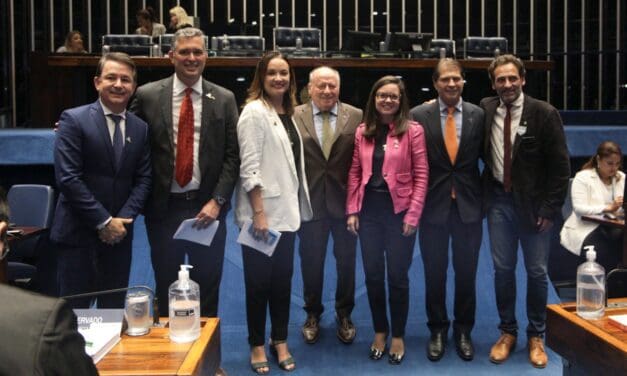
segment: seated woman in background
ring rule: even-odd
[[[83,37],[81,33],[76,30],[71,30],[66,36],[64,45],[60,47],[55,51],[58,53],[88,53],[84,48],[83,41]]]
[[[169,10],[170,20],[169,31],[172,33],[176,32],[179,29],[187,27],[193,27],[193,18],[188,15],[184,8],[180,6],[175,6]]]
[[[581,258],[582,263],[585,259],[584,246],[594,245],[597,253],[597,262],[605,267],[607,272],[616,267],[622,257],[622,229],[613,228],[582,219],[582,215],[622,215],[623,195],[625,183],[625,174],[619,170],[622,165],[622,151],[617,143],[610,141],[605,141],[598,146],[596,154],[588,161],[576,175],[572,183],[571,194],[573,211],[566,221],[560,233],[561,243],[568,250]]]
[[[154,37],[167,33],[164,24],[158,23],[154,13],[154,9],[148,6],[146,8],[138,10],[136,14],[136,18],[138,23],[138,27],[135,32],[137,34],[144,35],[148,35]]]
[[[408,272],[412,262],[417,229],[424,205],[428,182],[428,171],[426,143],[422,126],[408,119],[408,100],[402,80],[394,76],[384,76],[373,85],[364,113],[364,121],[356,131],[353,158],[348,177],[347,200],[347,230],[355,235],[359,234],[367,292],[375,334],[369,355],[372,360],[380,360],[386,351],[388,334],[392,337],[389,352],[389,364],[401,364],[405,353],[404,338],[409,306],[409,283]],[[389,299],[386,299],[386,267]],[[390,321],[388,321],[387,306],[389,300]]]

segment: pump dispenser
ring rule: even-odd
[[[191,342],[197,339],[200,335],[200,300],[199,285],[189,278],[189,269],[193,267],[190,265],[181,265],[178,274],[178,280],[171,284],[169,288],[169,336],[172,341],[180,343]]]
[[[604,316],[605,302],[605,270],[601,265],[595,262],[596,257],[596,253],[593,245],[583,247],[587,250],[586,255],[587,261],[580,265],[577,270],[577,300],[576,304],[577,314],[581,317],[587,319],[598,319]]]

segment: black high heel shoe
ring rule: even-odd
[[[383,356],[384,355],[386,350],[384,346],[383,350],[377,349],[374,345],[370,347],[369,357],[373,360],[380,360]]]
[[[389,353],[388,362],[393,365],[397,365],[401,364],[404,358],[405,354],[406,353],[393,353],[391,352]]]
[[[271,338],[268,343],[271,355],[276,358],[278,364],[281,369],[288,372],[295,370],[295,362],[294,357],[290,356],[282,361],[279,361],[278,352],[275,345],[281,344],[287,341],[273,341]],[[289,368],[290,365],[294,365],[293,367]]]

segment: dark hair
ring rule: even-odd
[[[102,56],[99,61],[97,67],[96,73],[96,77],[100,77],[102,73],[104,66],[107,61],[114,61],[119,63],[124,64],[131,68],[132,72],[132,75],[134,82],[137,82],[137,77],[136,66],[134,62],[130,57],[130,56],[125,53],[121,52],[111,52]]]
[[[581,168],[582,170],[589,169],[598,169],[598,159],[603,159],[615,154],[620,157],[620,164],[619,168],[622,167],[622,152],[620,146],[616,143],[612,141],[603,141],[597,148],[596,154],[591,157]]]
[[[264,88],[264,81],[270,61],[276,58],[282,59],[287,62],[289,69],[290,76],[289,83],[289,90],[286,91],[283,98],[283,107],[287,114],[292,115],[297,102],[296,101],[296,83],[294,71],[290,63],[284,55],[277,51],[271,51],[264,54],[257,64],[253,80],[247,91],[247,97],[245,103],[248,103],[254,100],[259,99],[266,101],[267,97]]]
[[[507,64],[513,64],[517,68],[520,78],[525,78],[526,72],[524,64],[520,59],[513,55],[509,54],[505,54],[499,56],[492,60],[492,61],[488,68],[488,72],[491,82],[494,82],[495,79],[494,74],[495,69],[500,66]]]
[[[80,31],[76,30],[71,30],[73,31],[68,32],[65,38],[65,40],[64,45],[68,52],[73,52],[70,50],[71,46],[72,40],[75,35],[80,35],[82,40],[83,39],[84,39],[82,34]],[[81,51],[73,51],[76,52],[83,52]]]
[[[9,222],[9,210],[6,193],[2,187],[0,187],[0,222]]]
[[[434,83],[438,81],[441,73],[441,69],[445,67],[454,67],[459,71],[462,78],[465,78],[465,73],[463,68],[461,64],[458,60],[450,58],[444,58],[439,60],[433,72],[432,76],[432,80]]]
[[[153,23],[156,22],[155,12],[153,8],[149,6],[146,7],[146,8],[138,10],[136,14],[136,17],[141,18],[148,20]]]
[[[395,116],[393,121],[394,125],[394,135],[398,137],[407,131],[408,127],[409,110],[408,99],[406,93],[405,86],[401,78],[394,76],[388,75],[381,78],[375,82],[370,92],[364,116],[365,130],[362,134],[367,138],[371,138],[376,136],[377,130],[377,125],[379,124],[378,113],[375,104],[375,97],[378,90],[382,87],[388,84],[394,84],[398,86],[400,94],[400,100],[399,109]]]

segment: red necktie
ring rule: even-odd
[[[506,115],[504,121],[504,146],[503,169],[503,184],[505,192],[510,192],[512,185],[511,179],[512,157],[511,129],[511,104],[506,104]]]
[[[175,166],[176,166],[175,177],[177,183],[182,187],[186,186],[191,181],[193,170],[193,158],[194,136],[194,116],[193,107],[191,99],[192,87],[185,89],[185,96],[182,102],[179,117],[177,143],[177,150]]]

